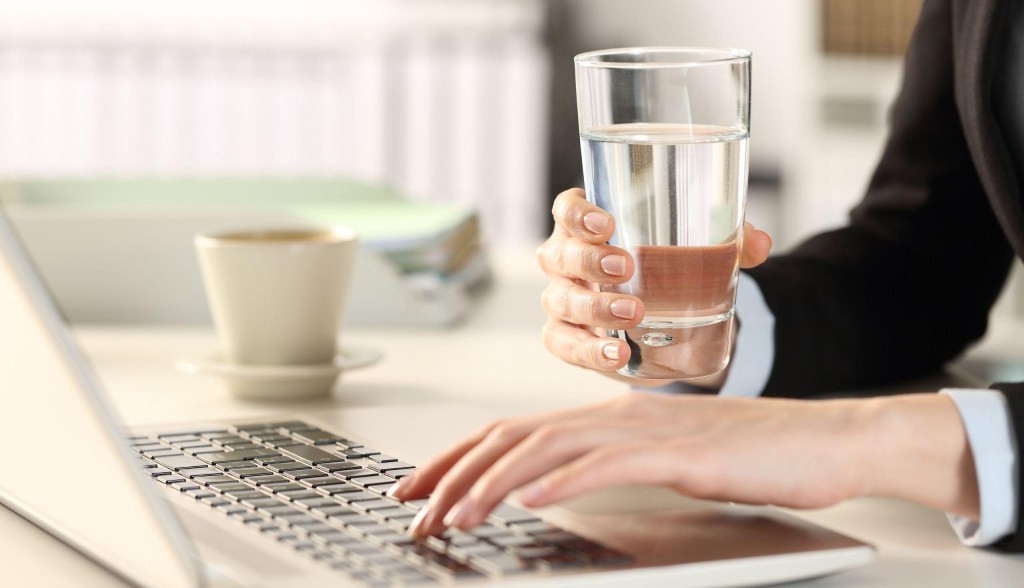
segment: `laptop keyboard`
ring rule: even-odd
[[[529,571],[538,572],[626,565],[630,557],[548,524],[526,511],[504,504],[497,508],[484,524],[467,532],[451,529],[436,537],[414,540],[405,533],[418,510],[426,504],[425,499],[402,502],[383,494],[399,479],[413,472],[415,466],[351,440],[299,421],[236,425],[231,427],[161,435],[132,435],[130,441],[150,477],[276,543],[307,555],[310,559],[372,585],[407,585],[500,577]]]

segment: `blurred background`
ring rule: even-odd
[[[733,0],[725,3],[694,0],[385,0],[349,2],[322,0],[145,3],[125,0],[0,2],[0,195],[72,320],[197,322],[208,321],[190,239],[197,231],[265,224],[335,222],[356,226],[365,242],[350,311],[350,322],[456,323],[490,279],[490,258],[534,249],[550,230],[549,205],[556,192],[582,184],[571,56],[584,50],[639,45],[727,45],[753,50],[753,72],[749,220],[773,233],[779,253],[815,231],[842,224],[866,185],[885,138],[888,106],[899,87],[901,62],[921,0]],[[1024,316],[1024,291],[1018,278],[996,312]]]

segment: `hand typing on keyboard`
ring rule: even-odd
[[[416,470],[412,464],[300,421],[243,424],[162,434],[136,434],[131,437],[131,446],[140,456],[140,465],[154,482],[164,485],[172,493],[203,504],[221,516],[237,522],[282,547],[308,555],[313,560],[369,584],[403,585],[491,578],[527,572],[547,573],[560,570],[614,567],[629,564],[631,557],[549,524],[530,513],[505,505],[495,507],[487,522],[468,532],[452,531],[416,541],[406,532],[426,500],[401,501],[384,495],[394,483]]]
[[[968,516],[977,516],[977,497],[963,491],[965,442],[957,411],[949,399],[932,394],[861,400],[813,401],[676,396],[637,392],[617,399],[589,406],[494,422],[437,456],[390,489],[391,496],[405,500],[431,495],[408,530],[414,536],[436,535],[448,527],[470,529],[484,521],[489,511],[515,490],[526,507],[542,507],[603,487],[626,484],[659,485],[696,498],[802,508],[824,507],[858,495],[895,496]],[[961,444],[936,443],[930,438],[960,430]],[[900,451],[880,452],[879,447],[893,447]]]

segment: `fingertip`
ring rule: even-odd
[[[529,508],[534,508],[546,506],[551,504],[550,495],[550,490],[551,486],[547,482],[547,478],[542,478],[520,489],[517,494],[519,501],[525,506]]]
[[[630,349],[626,343],[617,339],[605,339],[598,342],[601,347],[601,355],[604,365],[599,367],[605,370],[616,370],[620,368],[628,362],[630,355]]]
[[[594,209],[583,213],[580,219],[581,227],[573,231],[576,236],[589,242],[595,244],[607,242],[611,237],[614,230],[614,218],[605,211],[594,207]]]
[[[747,234],[743,245],[742,260],[742,267],[747,268],[754,267],[764,262],[769,256],[773,243],[771,236],[766,232],[756,229],[751,229]]]
[[[602,348],[602,353],[605,358],[609,360],[617,362],[620,358],[620,348],[618,343],[606,343]]]
[[[607,230],[610,223],[610,218],[604,213],[593,211],[585,214],[582,219],[584,227],[596,236],[604,235]]]

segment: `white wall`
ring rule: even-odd
[[[774,172],[784,165],[784,156],[798,134],[792,131],[799,126],[816,66],[818,49],[818,0],[735,0],[723,1],[689,0],[568,0],[578,20],[572,24],[587,46],[605,46],[609,43],[624,45],[706,45],[739,47],[753,51],[752,75],[751,164],[753,172]]]

